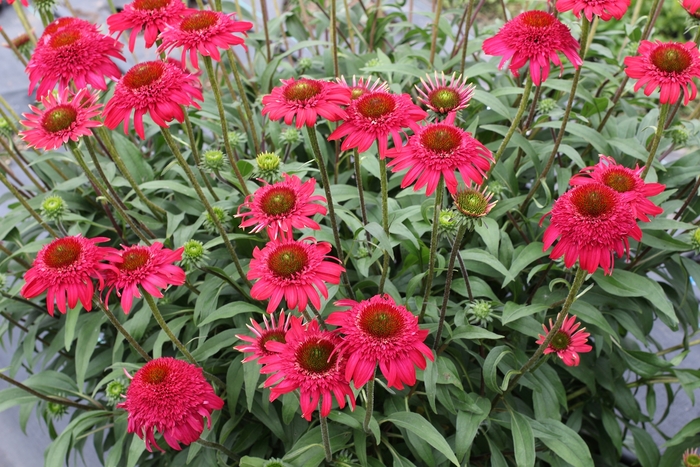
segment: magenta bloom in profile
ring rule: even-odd
[[[427,364],[426,357],[434,362],[433,352],[423,343],[430,331],[418,329],[418,317],[414,315],[403,306],[397,305],[389,295],[383,294],[358,302],[350,299],[338,300],[335,305],[350,308],[346,311],[333,312],[327,319],[326,323],[338,326],[337,332],[344,336],[340,347],[347,357],[345,376],[347,381],[353,380],[356,388],[360,388],[373,378],[377,363],[389,386],[401,390],[406,385],[411,386],[416,383],[416,367],[424,370]]]
[[[700,9],[700,0],[683,0],[682,3],[683,6],[690,14],[695,15],[698,9]]]
[[[168,357],[151,360],[135,373],[131,381],[128,388],[125,401],[116,406],[128,411],[128,433],[134,433],[145,441],[146,449],[151,452],[153,447],[164,452],[155,439],[155,431],[160,432],[169,446],[178,451],[182,449],[180,444],[189,445],[200,437],[204,429],[203,419],[207,418],[207,426],[211,429],[211,412],[222,409],[224,401],[216,395],[212,387],[205,379],[201,368],[187,362]]]
[[[274,315],[270,315],[270,322],[267,317],[263,315],[264,328],[258,323],[251,318],[251,325],[246,325],[255,336],[240,335],[236,335],[237,338],[247,343],[233,348],[239,351],[253,354],[241,360],[243,364],[273,354],[266,347],[266,343],[270,341],[286,343],[285,336],[291,324],[291,319],[285,320],[285,312],[281,311],[276,323]]]
[[[584,331],[586,328],[579,329],[581,323],[576,321],[576,315],[569,317],[565,317],[562,326],[554,335],[548,346],[544,351],[545,354],[556,353],[559,358],[568,366],[577,366],[581,363],[579,353],[591,352],[592,347],[586,343],[590,334]],[[545,335],[538,335],[539,339],[535,342],[539,345],[543,343],[549,331],[553,326],[553,322],[550,318],[549,330],[545,324],[542,325],[544,330]]]
[[[666,43],[658,41],[654,42],[642,40],[638,49],[639,56],[626,57],[624,61],[626,67],[625,72],[630,78],[638,80],[634,87],[635,92],[644,86],[644,94],[648,96],[660,87],[660,104],[675,104],[684,93],[684,105],[688,105],[689,101],[695,99],[697,92],[697,88],[693,78],[700,77],[700,52],[695,42],[690,41],[685,43],[671,42]]]
[[[387,151],[386,156],[393,159],[388,165],[395,172],[408,169],[400,187],[405,188],[415,182],[414,191],[426,186],[426,195],[430,196],[435,190],[441,177],[444,177],[446,186],[450,193],[457,193],[458,181],[454,174],[458,170],[466,185],[473,181],[480,185],[494,158],[489,150],[469,133],[454,125],[455,113],[451,113],[443,122],[419,126],[406,145]]]
[[[596,182],[580,185],[570,190],[556,200],[552,209],[540,222],[547,216],[551,214],[551,223],[543,235],[544,252],[559,238],[558,242],[550,254],[550,258],[557,259],[564,256],[565,267],[571,268],[578,259],[580,268],[592,274],[601,266],[606,275],[612,274],[614,252],[621,258],[625,251],[629,251],[629,236],[640,242],[643,233],[636,223],[634,214],[624,196],[608,186]]]
[[[580,47],[578,42],[573,38],[568,27],[552,15],[543,11],[534,10],[522,13],[505,24],[495,36],[485,40],[482,47],[486,55],[501,56],[500,69],[510,60],[509,68],[515,77],[519,76],[519,69],[529,62],[530,75],[533,81],[534,85],[538,86],[548,78],[551,64],[560,66],[563,73],[563,65],[558,54],[563,53],[576,69],[583,63],[578,53]]]
[[[43,40],[39,41],[25,70],[30,79],[29,94],[38,86],[37,97],[42,97],[49,93],[57,83],[62,88],[70,87],[71,83],[79,90],[89,85],[96,89],[107,90],[105,76],[115,80],[121,76],[121,72],[111,59],[125,60],[121,53],[122,44],[110,37],[91,30],[87,27],[81,26],[76,27],[69,25],[58,28],[55,33],[43,36]]]
[[[332,247],[328,242],[316,242],[312,237],[296,241],[289,238],[279,238],[269,241],[262,250],[255,246],[247,275],[248,280],[258,280],[251,289],[251,297],[257,300],[270,300],[267,307],[268,314],[274,312],[284,297],[289,309],[298,308],[302,313],[310,302],[318,310],[321,306],[319,292],[328,299],[326,283],[339,284],[341,275],[346,269],[335,261],[326,261],[334,258],[327,256]]]
[[[332,82],[304,78],[297,80],[291,78],[287,80],[281,80],[283,85],[273,88],[269,95],[265,95],[262,99],[263,108],[262,115],[268,115],[271,120],[283,120],[286,125],[291,125],[296,118],[296,127],[301,128],[305,125],[313,128],[319,116],[329,121],[336,121],[347,118],[346,112],[340,107],[350,104],[351,98],[351,92],[348,88]]]
[[[54,316],[54,302],[60,312],[65,315],[67,308],[74,309],[79,301],[87,312],[91,310],[94,291],[93,279],[99,280],[99,290],[104,289],[104,278],[106,274],[115,270],[117,266],[101,262],[106,261],[117,263],[122,261],[115,248],[100,247],[96,244],[110,240],[104,236],[90,239],[78,235],[65,237],[54,240],[39,251],[31,267],[24,275],[25,283],[19,293],[25,298],[32,299],[47,290],[46,304],[49,315]]]
[[[63,89],[57,94],[51,93],[42,98],[43,110],[30,104],[31,113],[24,113],[20,123],[29,129],[18,132],[31,148],[46,150],[53,150],[70,141],[78,142],[81,137],[92,135],[91,128],[102,126],[101,122],[92,118],[99,116],[102,105],[97,103],[97,96],[86,89],[82,89],[75,95],[67,89]]]
[[[116,269],[110,271],[107,276],[107,284],[108,290],[105,300],[107,304],[111,291],[116,289],[117,295],[121,297],[121,305],[124,312],[128,314],[132,306],[134,297],[141,298],[140,287],[149,295],[160,298],[164,297],[161,291],[171,285],[179,286],[185,283],[185,274],[182,268],[171,264],[182,259],[183,247],[174,251],[163,247],[161,243],[155,242],[149,246],[122,246],[122,250],[117,252],[122,260],[116,265]]]
[[[317,181],[312,178],[303,183],[296,175],[283,174],[283,180],[273,184],[267,184],[259,188],[252,194],[247,196],[244,203],[239,206],[237,217],[247,218],[240,224],[240,228],[253,227],[252,232],[259,232],[266,228],[271,239],[276,239],[279,235],[292,237],[292,228],[300,229],[309,228],[319,231],[320,227],[311,217],[317,214],[325,215],[327,211],[325,206],[315,202],[319,201],[325,203],[326,199],[319,195],[313,195]],[[249,210],[241,213],[242,208]]]
[[[263,374],[271,374],[264,383],[265,388],[270,388],[270,400],[273,401],[282,395],[299,389],[301,411],[304,418],[310,421],[314,411],[320,408],[320,413],[324,418],[330,414],[334,396],[340,409],[344,409],[347,396],[354,411],[355,397],[345,377],[346,356],[339,351],[340,339],[333,333],[320,330],[318,322],[314,320],[304,326],[299,318],[290,316],[291,328],[285,335],[286,342],[268,341],[265,348],[272,354],[261,358],[258,362],[264,364],[260,371]]]
[[[467,108],[470,101],[475,91],[475,86],[467,83],[467,78],[460,75],[456,77],[454,72],[450,78],[445,77],[443,71],[439,78],[436,70],[433,79],[427,74],[427,81],[421,78],[422,86],[416,85],[416,89],[421,96],[419,100],[430,109],[435,112],[441,114],[447,114]]]
[[[556,7],[559,12],[563,12],[572,11],[577,18],[580,18],[582,12],[589,21],[593,21],[593,15],[598,16],[604,21],[608,21],[613,18],[620,20],[625,14],[630,5],[630,0],[556,0]]]
[[[378,78],[373,83],[371,77],[366,78],[362,77],[358,79],[354,74],[350,85],[346,80],[345,76],[340,76],[337,80],[338,84],[350,90],[351,92],[351,99],[354,100],[365,94],[378,91],[389,92],[389,87],[387,83]]]
[[[180,0],[134,0],[130,3],[126,4],[121,12],[111,15],[107,19],[110,34],[118,33],[117,38],[125,31],[130,30],[129,50],[133,52],[137,35],[143,30],[146,48],[152,47],[160,32],[164,31],[168,25],[177,22],[182,16],[186,9],[185,4]]]
[[[659,194],[664,191],[665,185],[657,183],[647,183],[639,176],[643,171],[643,167],[628,168],[616,163],[612,157],[600,155],[600,162],[594,166],[582,169],[580,173],[571,178],[570,184],[575,186],[591,183],[601,183],[620,193],[625,194],[635,217],[645,222],[650,222],[648,215],[656,216],[663,213],[663,209],[652,202],[648,198]]]
[[[197,54],[209,56],[216,61],[220,61],[220,48],[225,50],[234,45],[242,45],[245,49],[244,38],[240,37],[235,33],[245,33],[253,27],[253,23],[235,20],[235,13],[228,14],[216,11],[207,10],[185,9],[182,19],[169,26],[160,36],[163,42],[157,51],[168,53],[176,48],[182,48],[182,67],[186,67],[186,58],[188,51],[193,67],[199,69]]]
[[[134,111],[134,127],[140,138],[145,139],[143,120],[144,114],[148,113],[156,124],[162,127],[167,127],[169,121],[175,119],[179,122],[183,122],[185,116],[181,106],[193,106],[200,108],[195,99],[202,101],[203,97],[199,81],[196,76],[192,75],[173,63],[157,60],[138,64],[131,68],[117,84],[113,96],[107,103],[104,110],[104,123],[108,128],[113,129],[123,122],[124,133],[128,133],[132,111]]]
[[[377,141],[380,157],[384,158],[388,148],[388,137],[392,137],[396,148],[402,145],[401,134],[406,126],[416,132],[420,127],[416,123],[427,117],[427,113],[412,102],[411,98],[408,94],[396,95],[383,91],[377,91],[364,94],[350,103],[346,110],[347,116],[342,124],[327,137],[329,141],[335,140],[345,137],[341,146],[342,151],[357,148],[360,153],[368,150]]]

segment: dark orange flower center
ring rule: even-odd
[[[170,4],[170,0],[134,0],[131,5],[134,9],[141,10],[154,10],[165,7]]]
[[[199,31],[210,27],[216,24],[218,20],[218,16],[216,12],[205,10],[207,11],[198,11],[198,12],[187,16],[182,22],[180,26],[180,29],[187,32]]]
[[[55,49],[73,44],[80,39],[81,35],[81,31],[74,29],[67,29],[58,32],[52,36],[49,42],[50,46]]]
[[[44,261],[46,265],[52,268],[61,268],[69,266],[76,262],[79,259],[82,249],[81,243],[77,239],[70,237],[57,239],[48,246],[44,256]]]
[[[439,88],[432,91],[428,94],[428,99],[431,105],[440,112],[445,113],[455,109],[460,104],[460,95],[453,89],[445,87],[446,88]]]
[[[671,43],[672,44],[664,44],[658,47],[651,53],[650,57],[653,64],[662,71],[670,73],[679,73],[687,69],[692,64],[692,56],[687,50],[680,45]]]
[[[287,187],[276,187],[271,189],[261,197],[260,203],[262,211],[266,214],[272,216],[287,214],[292,210],[296,203],[296,196],[295,191]]]
[[[337,359],[337,353],[333,353],[335,346],[332,342],[324,339],[313,339],[305,342],[298,348],[295,355],[297,364],[306,371],[313,373],[324,373],[333,368]]]
[[[396,336],[403,328],[404,323],[402,315],[398,309],[388,304],[383,304],[379,303],[370,305],[364,309],[358,317],[358,326],[361,330],[375,338],[382,339],[386,339]]]
[[[298,101],[304,101],[312,98],[318,95],[322,91],[323,87],[321,83],[315,80],[305,79],[301,79],[286,86],[283,92],[284,96],[287,100]]]
[[[432,151],[441,152],[450,152],[460,146],[462,133],[456,127],[445,124],[433,124],[426,128],[420,135],[420,143],[426,148]]]
[[[351,100],[355,100],[368,93],[367,89],[363,87],[359,86],[357,86],[351,88]]]
[[[396,109],[396,102],[392,96],[382,93],[369,93],[360,97],[357,104],[357,111],[363,116],[367,118],[379,118],[388,115]]]
[[[147,366],[143,368],[142,376],[144,381],[151,384],[160,384],[165,380],[169,373],[168,367],[164,365],[156,364],[157,365]]]
[[[302,246],[293,244],[279,246],[268,258],[268,268],[276,275],[284,278],[288,278],[303,270],[308,265],[308,255]]]
[[[603,185],[593,184],[589,184],[580,186],[574,190],[571,198],[574,205],[580,214],[585,216],[596,217],[602,216],[613,209],[616,201],[613,190]]]
[[[603,175],[603,183],[616,191],[622,193],[633,190],[635,185],[635,180],[633,176],[623,170],[617,169],[611,169]]]
[[[266,332],[259,340],[259,346],[265,354],[269,354],[269,351],[266,349],[265,344],[271,341],[275,342],[286,343],[285,334],[283,331],[276,330],[272,330]]]
[[[76,120],[78,114],[75,108],[69,105],[60,105],[46,112],[42,118],[42,127],[47,131],[53,133],[65,130],[71,127],[71,126]]]
[[[550,342],[550,346],[557,351],[565,350],[570,346],[571,342],[570,336],[566,333],[562,331],[558,331],[554,336]]]
[[[122,83],[130,89],[138,89],[142,87],[147,86],[159,80],[165,71],[165,65],[160,61],[151,61],[135,65],[126,73],[122,79]]]
[[[528,26],[536,28],[545,28],[553,24],[556,20],[553,16],[543,11],[535,10],[533,11],[529,11],[521,15],[521,21]]]
[[[43,34],[53,34],[60,29],[66,26],[74,21],[73,17],[63,17],[56,20],[50,24],[46,27]]]
[[[148,248],[144,247],[138,247],[125,252],[122,256],[123,262],[118,265],[121,270],[132,271],[136,270],[142,267],[148,263],[150,256]]]
[[[466,189],[457,192],[454,196],[455,205],[460,212],[470,217],[483,217],[486,213],[488,206],[488,201],[482,193],[476,190],[470,189]]]

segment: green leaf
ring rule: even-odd
[[[84,318],[78,335],[75,354],[75,366],[77,385],[80,390],[82,390],[85,382],[85,375],[87,370],[101,332],[101,324],[106,316],[101,313],[93,313],[88,315]]]
[[[663,445],[665,447],[670,447],[678,445],[682,443],[686,439],[696,435],[700,432],[700,418],[696,418],[688,423],[674,436]]]
[[[533,429],[535,437],[539,439],[556,454],[574,467],[595,467],[593,460],[588,447],[581,437],[569,427],[558,421],[549,419],[545,419],[538,421],[531,421],[531,425]]]
[[[534,434],[528,418],[516,411],[510,411],[512,422],[511,430],[513,439],[516,463],[518,467],[527,467],[534,466],[535,462],[535,445]]]
[[[445,439],[425,418],[418,414],[411,412],[395,412],[381,422],[389,422],[393,423],[397,426],[406,429],[425,441],[442,454],[455,465],[459,466],[459,463],[454,453]]]
[[[132,441],[129,448],[127,462],[127,467],[135,467],[141,455],[145,450],[145,442],[137,436],[132,436]]]
[[[235,302],[231,303],[227,303],[210,314],[198,324],[200,327],[220,319],[228,319],[243,313],[255,313],[263,315],[265,314],[264,310],[257,306],[246,302]]]
[[[533,262],[549,254],[542,249],[544,243],[538,242],[532,242],[524,248],[514,257],[509,270],[511,280],[513,280],[528,266]],[[504,287],[509,282],[505,282],[501,285]]]
[[[135,145],[125,136],[116,131],[111,133],[116,151],[120,156],[130,174],[138,184],[150,181],[154,179],[154,172],[150,165],[144,159],[143,155],[136,145]]]
[[[610,148],[604,137],[598,132],[591,128],[578,123],[569,121],[566,128],[566,132],[579,137],[583,142],[590,143],[600,154],[610,154]],[[552,121],[548,122],[543,122],[534,126],[549,128],[554,128],[558,130],[561,126],[561,122],[557,121]]]
[[[510,273],[498,259],[489,253],[479,249],[468,249],[461,252],[462,257],[465,262],[474,261],[482,263],[494,269],[499,273],[504,276],[505,279],[504,284],[514,280]]]
[[[501,321],[503,325],[527,316],[544,311],[551,307],[548,305],[533,305],[523,306],[513,302],[507,302],[504,307]]]
[[[254,404],[255,394],[260,376],[260,369],[261,365],[254,361],[243,364],[244,376],[244,382],[247,404],[248,411],[252,413],[253,402]]]
[[[457,456],[461,463],[465,456],[469,450],[478,431],[480,424],[487,418],[491,408],[490,401],[483,397],[476,396],[475,404],[479,407],[481,413],[468,412],[460,410],[457,415],[455,444]]]
[[[449,342],[458,339],[467,339],[471,340],[486,339],[500,339],[504,336],[492,332],[477,326],[467,324],[458,327],[454,330],[451,337],[445,342]]]
[[[495,392],[499,393],[503,392],[500,387],[497,380],[498,365],[503,358],[512,352],[507,346],[503,345],[494,347],[489,353],[484,361],[483,368],[483,372],[484,382],[488,388]]]
[[[635,451],[642,467],[658,467],[660,458],[660,452],[654,440],[648,432],[640,428],[632,426],[631,429],[634,440]]]
[[[81,313],[82,306],[79,302],[76,307],[72,309],[67,309],[67,314],[66,312],[64,331],[65,329],[64,337],[65,347],[66,351],[70,351],[75,334],[77,323]]]
[[[377,239],[379,243],[379,247],[384,251],[389,254],[392,259],[394,259],[394,255],[392,246],[389,238],[384,231],[382,227],[376,222],[370,222],[365,226],[365,230],[370,233],[373,237]]]

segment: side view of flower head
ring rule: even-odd
[[[630,5],[630,0],[556,0],[556,7],[558,11],[562,13],[570,11],[579,19],[582,12],[589,21],[593,21],[595,15],[600,17],[602,21],[608,21],[613,18],[620,21],[627,11]]]
[[[264,328],[257,322],[251,318],[251,325],[246,325],[255,336],[240,335],[236,335],[237,338],[247,343],[234,347],[238,351],[252,354],[243,359],[241,363],[246,363],[272,354],[272,352],[265,347],[268,341],[278,342],[284,344],[286,343],[286,335],[292,323],[292,317],[286,317],[284,311],[281,311],[276,321],[274,314],[270,314],[268,322],[268,317],[263,316]]]
[[[363,95],[368,93],[380,91],[385,92],[389,92],[389,87],[387,83],[378,78],[373,82],[372,77],[357,77],[353,74],[352,84],[348,83],[345,76],[340,76],[337,80],[338,84],[343,87],[348,88],[351,92],[351,99],[353,100],[357,99]]]

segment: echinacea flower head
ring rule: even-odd
[[[236,34],[240,32],[244,34],[253,27],[253,23],[235,20],[235,13],[226,14],[221,12],[208,10],[186,9],[182,18],[169,26],[162,32],[160,37],[163,42],[157,51],[168,53],[176,48],[182,48],[182,67],[186,67],[186,58],[189,51],[190,61],[193,67],[199,69],[198,54],[209,57],[216,61],[220,61],[221,57],[219,49],[225,50],[234,45],[241,45],[245,48],[244,39]]]
[[[688,449],[684,452],[683,457],[683,461],[684,467],[700,467],[700,456],[698,453],[698,448]]]
[[[658,88],[660,88],[660,104],[675,104],[679,99],[682,91],[684,95],[684,105],[688,105],[689,101],[695,99],[697,92],[697,88],[693,78],[700,77],[700,52],[695,42],[690,41],[685,43],[671,42],[664,43],[660,41],[652,42],[644,40],[640,44],[638,50],[639,56],[626,57],[624,61],[626,67],[625,72],[630,78],[638,80],[634,87],[635,92],[643,87],[645,95],[649,96]]]
[[[543,11],[534,10],[522,13],[506,23],[495,36],[485,40],[482,47],[486,55],[501,56],[500,69],[510,60],[509,70],[517,77],[521,68],[529,62],[530,75],[534,85],[538,86],[548,78],[551,64],[559,65],[563,73],[563,65],[558,54],[563,53],[576,69],[583,63],[578,53],[580,47],[578,42],[573,38],[568,27],[552,15]]]
[[[580,362],[580,358],[579,353],[584,353],[592,351],[592,347],[586,343],[590,334],[585,332],[585,328],[579,329],[581,323],[576,321],[576,315],[565,317],[561,327],[554,335],[548,346],[544,351],[545,354],[556,353],[559,358],[568,366],[578,366]],[[539,345],[543,343],[549,331],[553,326],[554,322],[550,319],[549,330],[544,323],[543,327],[545,335],[538,335],[539,339],[535,342]]]
[[[454,172],[458,171],[466,184],[472,182],[481,183],[493,160],[491,151],[465,131],[454,125],[455,113],[451,113],[444,121],[417,127],[405,146],[398,146],[386,152],[386,156],[393,159],[388,165],[395,172],[409,169],[401,184],[402,189],[415,182],[414,191],[426,186],[426,195],[430,196],[435,190],[442,176],[444,177],[446,188],[453,194],[457,192],[458,182]]]
[[[247,196],[244,203],[239,206],[237,217],[245,218],[239,227],[244,228],[253,226],[252,232],[256,233],[266,229],[271,239],[275,239],[279,236],[291,237],[292,229],[310,228],[314,230],[319,230],[321,226],[311,218],[317,214],[325,215],[327,211],[325,206],[316,202],[326,203],[326,199],[319,195],[313,195],[317,181],[312,178],[303,183],[296,175],[283,174],[283,180],[273,184],[266,184],[258,189],[252,194]],[[247,209],[246,213],[240,210]]]
[[[107,19],[110,34],[118,33],[117,38],[125,31],[130,30],[129,50],[133,52],[137,36],[143,29],[146,49],[152,47],[156,40],[159,33],[164,31],[168,25],[177,22],[182,16],[186,9],[185,4],[180,0],[135,0],[125,5],[121,12],[111,15]]]
[[[285,343],[268,340],[264,347],[272,354],[258,359],[264,365],[259,372],[263,374],[271,374],[264,383],[265,388],[271,388],[270,401],[276,400],[279,396],[299,389],[301,414],[309,422],[314,411],[320,408],[320,414],[325,417],[329,414],[335,397],[340,409],[345,407],[347,396],[354,411],[355,397],[345,377],[346,356],[338,349],[342,340],[333,333],[320,330],[318,322],[314,320],[303,326],[299,317],[290,317],[291,327],[285,336]]]
[[[131,309],[134,297],[141,298],[140,287],[149,295],[160,298],[164,297],[161,291],[170,285],[181,286],[185,281],[185,274],[183,270],[171,263],[181,260],[183,251],[182,247],[174,251],[163,247],[161,243],[155,242],[149,246],[122,246],[122,250],[117,251],[122,260],[116,265],[116,269],[109,272],[107,276],[107,285],[108,289],[105,303],[107,303],[111,292],[116,289],[116,293],[121,299],[121,308],[127,315]]]
[[[291,78],[287,80],[281,80],[282,85],[272,89],[270,94],[263,96],[262,101],[263,106],[262,115],[268,115],[271,120],[283,120],[286,125],[291,125],[294,120],[297,128],[314,126],[319,116],[332,122],[347,118],[346,111],[341,107],[350,104],[351,98],[351,93],[349,89],[338,84],[321,80],[302,78],[298,80]]]
[[[493,208],[497,204],[498,200],[492,202],[493,193],[488,192],[488,187],[485,185],[481,191],[477,187],[470,184],[464,188],[460,188],[456,192],[452,194],[454,205],[458,212],[467,220],[476,221],[487,215]]]
[[[335,140],[345,137],[341,145],[343,151],[355,148],[361,153],[367,151],[376,141],[378,145],[380,158],[384,158],[388,148],[388,139],[391,135],[397,148],[402,145],[401,132],[407,127],[415,131],[419,129],[417,122],[426,118],[428,114],[412,102],[411,98],[408,94],[396,95],[383,91],[376,91],[367,93],[352,101],[346,109],[347,115],[342,124],[327,137],[329,141]]]
[[[79,29],[88,32],[99,34],[99,28],[94,24],[84,20],[70,16],[58,18],[47,25],[42,34],[38,40],[38,43],[50,40],[51,36],[63,29]]]
[[[30,104],[31,113],[24,113],[20,123],[29,129],[18,132],[24,141],[31,147],[44,150],[53,150],[58,148],[69,141],[78,142],[82,136],[92,136],[91,128],[102,126],[102,122],[92,119],[99,115],[102,105],[97,103],[97,96],[84,88],[74,94],[65,88],[58,93],[50,93],[42,98],[42,109]]]
[[[600,183],[587,183],[573,188],[556,200],[551,211],[542,218],[542,222],[547,215],[551,215],[551,221],[543,236],[544,252],[559,238],[558,242],[550,254],[550,258],[557,259],[564,256],[565,267],[571,268],[578,259],[581,268],[593,274],[600,265],[607,276],[613,272],[613,251],[621,258],[625,252],[629,250],[629,236],[638,241],[642,239],[642,232],[636,223],[634,214],[624,196],[613,189]]]
[[[30,79],[29,94],[38,86],[37,97],[41,98],[50,92],[58,82],[60,88],[66,88],[73,84],[77,90],[89,85],[96,89],[107,90],[105,76],[115,80],[121,76],[121,72],[111,58],[126,60],[121,53],[122,44],[110,37],[92,30],[88,27],[69,24],[64,27],[60,27],[52,34],[44,34],[43,39],[37,42],[37,46],[25,70]]]
[[[700,7],[700,0],[683,0],[682,5],[691,15],[695,15]]]
[[[556,0],[556,6],[557,10],[562,13],[570,11],[579,19],[582,12],[589,21],[593,21],[594,15],[600,17],[602,21],[608,21],[613,18],[620,20],[625,14],[630,5],[630,0]]]
[[[115,248],[97,246],[97,244],[110,240],[104,236],[90,239],[78,235],[55,239],[39,251],[31,267],[24,275],[25,283],[19,293],[26,299],[32,299],[47,290],[46,304],[49,315],[54,316],[54,305],[61,313],[66,314],[67,308],[74,309],[79,301],[87,312],[91,310],[94,291],[93,279],[99,280],[99,291],[104,288],[106,274],[114,271],[116,266],[101,261],[116,263],[122,261]]]
[[[211,428],[211,415],[214,410],[220,410],[225,402],[216,395],[212,387],[205,379],[201,368],[187,362],[168,357],[163,357],[149,361],[131,377],[127,374],[131,379],[124,401],[116,406],[128,411],[128,433],[134,433],[145,441],[146,449],[151,452],[153,447],[164,452],[155,439],[155,431],[160,432],[169,446],[178,451],[182,449],[180,444],[189,445],[198,439],[204,430],[203,418],[207,418],[207,426]]]
[[[464,76],[456,76],[454,72],[448,79],[445,76],[443,71],[439,77],[436,70],[434,76],[434,80],[427,74],[427,81],[421,78],[422,86],[416,85],[416,89],[420,95],[419,100],[430,109],[435,112],[441,114],[446,114],[467,108],[475,90],[475,86],[467,83],[467,78]]]
[[[657,183],[647,183],[639,176],[643,171],[643,167],[628,168],[616,163],[612,157],[600,155],[600,162],[594,166],[582,169],[580,173],[571,178],[570,184],[575,186],[590,183],[601,183],[613,189],[619,193],[625,194],[635,217],[645,222],[650,222],[648,215],[656,216],[663,213],[663,209],[652,202],[648,198],[659,194],[664,191],[665,185]]]
[[[274,314],[270,315],[269,322],[267,317],[263,316],[264,328],[261,325],[251,318],[251,325],[247,326],[255,336],[240,335],[236,335],[237,338],[247,343],[233,348],[239,351],[253,354],[241,360],[243,364],[273,354],[273,353],[266,348],[266,343],[270,341],[286,343],[285,336],[291,324],[291,319],[286,319],[284,311],[281,311],[276,321]]]
[[[351,90],[351,99],[354,100],[365,94],[377,91],[389,92],[389,88],[388,84],[382,80],[378,78],[373,83],[371,77],[366,78],[362,77],[358,79],[354,74],[350,85],[346,80],[345,76],[342,76],[337,79],[338,84]]]
[[[420,329],[418,325],[418,317],[414,315],[403,306],[396,304],[389,295],[383,294],[358,302],[350,299],[338,300],[335,305],[350,308],[345,311],[333,312],[325,322],[340,327],[335,331],[343,335],[341,350],[347,357],[347,365],[345,371],[345,377],[347,381],[353,380],[356,388],[360,388],[373,377],[377,363],[390,388],[394,387],[400,390],[406,385],[411,386],[416,382],[416,367],[424,370],[427,364],[426,358],[434,362],[433,353],[424,343],[430,331]]]
[[[175,119],[179,122],[183,122],[185,117],[182,106],[190,106],[199,107],[195,99],[202,101],[203,97],[199,81],[196,77],[171,62],[157,60],[140,63],[131,68],[117,84],[113,96],[107,103],[104,110],[104,123],[108,128],[113,129],[123,122],[124,133],[128,133],[132,110],[134,114],[134,127],[140,138],[145,139],[143,120],[144,114],[148,113],[156,124],[162,127],[167,127],[169,121]]]
[[[248,280],[258,280],[251,289],[251,297],[257,300],[270,300],[267,307],[267,313],[273,313],[285,297],[288,309],[298,308],[302,313],[310,302],[318,310],[321,306],[319,292],[328,299],[326,283],[339,284],[341,275],[346,269],[328,254],[331,250],[331,245],[326,242],[316,242],[312,237],[296,241],[290,238],[280,237],[268,242],[264,249],[254,248],[247,276]],[[326,261],[331,258],[335,261]]]

